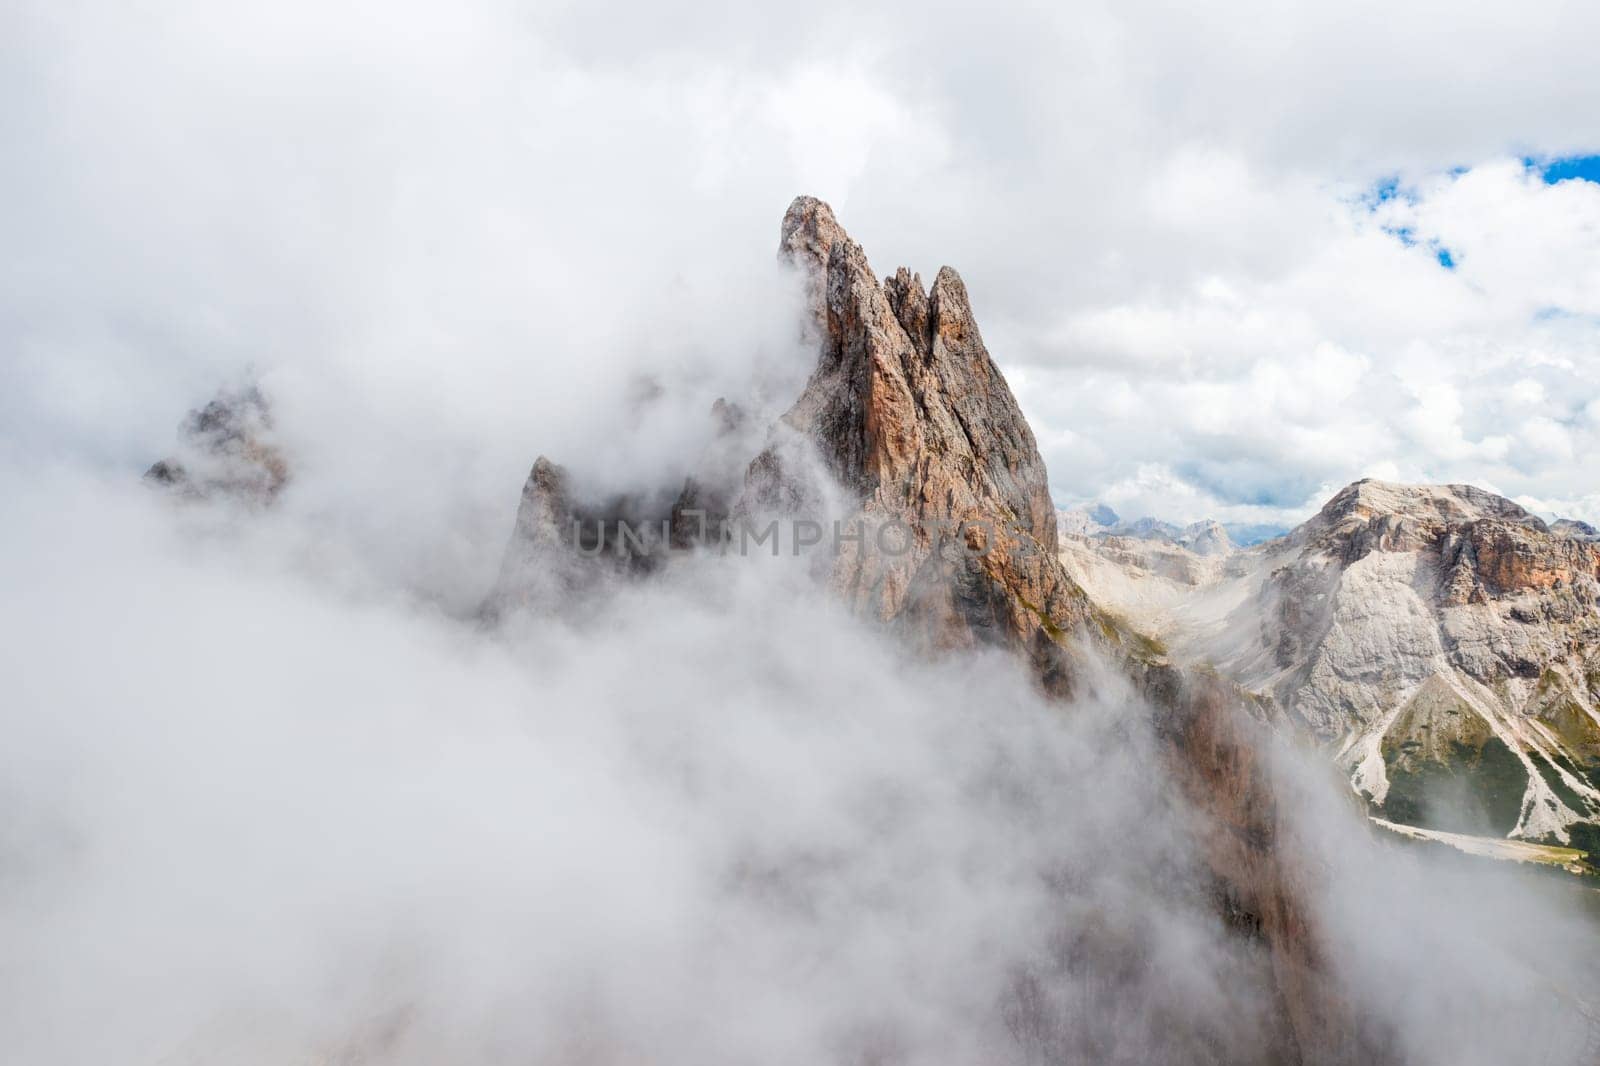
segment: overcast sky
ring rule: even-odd
[[[181,411],[252,366],[309,437],[351,471],[393,465],[462,485],[458,506],[509,509],[533,454],[596,455],[621,431],[611,399],[642,372],[715,391],[753,364],[791,381],[811,357],[784,347],[790,304],[769,268],[783,207],[802,191],[828,199],[880,271],[958,267],[987,339],[1033,422],[1061,505],[1101,499],[1128,516],[1291,521],[1356,477],[1472,481],[1548,511],[1600,520],[1592,456],[1600,429],[1600,183],[1546,174],[1545,163],[1600,152],[1600,81],[1592,73],[1600,9],[1585,3],[1228,3],[933,4],[865,13],[859,4],[410,2],[118,3],[12,0],[0,15],[0,227],[6,250],[0,287],[1,413],[8,461],[72,461],[135,472],[168,446]]]

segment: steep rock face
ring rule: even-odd
[[[228,498],[260,506],[272,503],[290,479],[287,459],[274,441],[271,411],[267,397],[254,384],[235,390],[223,390],[205,406],[190,412],[180,429],[180,447],[176,454],[153,464],[144,475],[147,482],[164,487],[188,498]]]
[[[1259,722],[1242,708],[1237,687],[1213,674],[1163,666],[1147,670],[1142,689],[1167,713],[1160,726],[1170,748],[1166,767],[1203,815],[1195,828],[1213,874],[1224,920],[1269,945],[1278,994],[1289,1023],[1291,1041],[1278,1051],[1276,1062],[1355,1063],[1386,1061],[1377,1051],[1386,1036],[1363,1025],[1337,993],[1325,961],[1322,937],[1308,907],[1317,873],[1302,858],[1312,850],[1298,836],[1298,827],[1279,801],[1277,781],[1264,755],[1267,740]]]
[[[1215,874],[1222,911],[1267,947],[1293,1037],[1283,1057],[1323,1060],[1336,1048],[1359,1046],[1354,1022],[1333,998],[1304,904],[1306,886],[1260,750],[1273,715],[1222,678],[1175,669],[1157,646],[1120,624],[1090,602],[1056,557],[1057,525],[1034,437],[980,337],[960,276],[944,267],[929,290],[903,269],[878,284],[860,248],[846,236],[824,203],[801,197],[785,217],[780,253],[805,271],[820,361],[806,389],[750,470],[739,511],[813,514],[829,501],[806,462],[817,461],[846,491],[835,511],[873,527],[893,523],[911,531],[913,550],[897,558],[848,546],[832,562],[828,580],[854,608],[936,648],[995,642],[1026,653],[1046,690],[1064,694],[1077,687],[1073,648],[1089,643],[1110,654],[1158,709],[1171,772],[1196,807],[1203,854]],[[952,550],[948,524],[972,521],[986,526],[970,554]]]
[[[825,203],[802,196],[784,218],[779,254],[805,273],[819,362],[801,397],[784,417],[773,442],[752,463],[738,512],[828,518],[867,533],[864,541],[846,541],[831,564],[830,583],[858,612],[905,629],[939,647],[1016,642],[1029,648],[1043,664],[1056,656],[1056,637],[1089,619],[1088,603],[1055,560],[1055,513],[1035,440],[1007,384],[986,351],[959,274],[941,268],[930,290],[903,268],[880,284],[861,249],[844,232]],[[845,499],[830,502],[825,479],[844,487]],[[1048,678],[1065,683],[1065,675],[1051,667]]]
[[[1272,701],[1332,745],[1355,786],[1387,820],[1441,830],[1471,830],[1522,839],[1600,845],[1600,655],[1600,545],[1552,529],[1512,501],[1470,486],[1403,486],[1368,480],[1348,486],[1288,537],[1248,551],[1156,615],[1140,614],[1137,596],[1122,592],[1134,615],[1152,620],[1184,657],[1207,661]]]

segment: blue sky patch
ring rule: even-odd
[[[1391,176],[1377,182],[1368,193],[1366,199],[1374,206],[1396,198],[1400,195],[1399,176]]]
[[[1400,175],[1391,175],[1374,182],[1359,198],[1359,203],[1369,211],[1375,211],[1382,205],[1390,201],[1415,202],[1416,196],[1415,190],[1402,185]]]
[[[1436,240],[1429,240],[1426,246],[1433,254],[1440,266],[1448,270],[1454,270],[1457,265],[1455,254],[1448,248]],[[1383,231],[1399,240],[1406,247],[1417,247],[1420,242],[1414,229],[1407,226],[1384,226]]]
[[[1548,160],[1525,159],[1525,164],[1539,171],[1543,181],[1547,184],[1553,184],[1565,180],[1576,179],[1600,183],[1600,155],[1587,155]]]

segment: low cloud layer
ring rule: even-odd
[[[577,624],[530,616],[491,633],[315,552],[293,523],[186,503],[120,481],[7,470],[4,486],[17,507],[4,549],[7,744],[0,768],[6,802],[0,920],[6,934],[4,1043],[19,1060],[42,1063],[269,1063],[310,1056],[365,1062],[1267,1062],[1284,1038],[1267,955],[1223,924],[1214,884],[1190,849],[1192,811],[1171,788],[1145,705],[1106,679],[1106,700],[1066,707],[1040,702],[1019,664],[1000,656],[917,662],[847,618],[794,566],[768,556],[682,559],[651,582],[605,590]],[[1322,763],[1284,752],[1284,780],[1311,875],[1313,915],[1328,933],[1329,963],[1363,1019],[1405,1062],[1505,1062],[1533,1042],[1567,1062],[1588,1034],[1579,1003],[1595,940],[1560,887],[1381,847]]]
[[[7,543],[7,674],[23,680],[7,706],[5,923],[7,1047],[27,1062],[261,1062],[349,1048],[377,1061],[730,1062],[1018,1061],[1053,1048],[1127,1061],[1175,1060],[1209,1040],[1244,1062],[1259,1053],[1270,1007],[1263,957],[1228,944],[1142,724],[1125,703],[1081,707],[1072,718],[1038,702],[1019,667],[1003,659],[915,664],[851,622],[772,558],[686,561],[655,584],[620,590],[579,628],[533,618],[497,637],[397,598],[357,593],[263,548],[278,538],[125,486],[66,481],[16,486],[23,509]],[[71,521],[92,506],[102,521]]]

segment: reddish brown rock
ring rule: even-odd
[[[784,218],[779,254],[804,272],[820,360],[804,392],[782,421],[810,447],[803,450],[786,440],[777,441],[751,463],[741,512],[821,515],[826,489],[805,465],[814,454],[828,475],[851,495],[835,519],[868,532],[865,542],[847,542],[831,564],[830,584],[858,613],[898,627],[937,648],[996,642],[1028,647],[1053,683],[1066,683],[1057,638],[1089,619],[1089,603],[1055,560],[1055,515],[1036,442],[1005,380],[987,353],[961,278],[948,266],[939,272],[930,291],[904,269],[879,284],[861,248],[844,233],[826,203],[804,196],[796,200]],[[881,551],[881,543],[897,544],[909,537],[905,552]]]
[[[785,216],[779,253],[805,272],[819,362],[802,396],[784,418],[770,446],[750,465],[741,512],[818,513],[828,502],[828,486],[806,467],[814,459],[846,492],[836,511],[870,528],[908,529],[913,547],[900,556],[849,543],[830,563],[829,581],[853,608],[934,649],[985,643],[1012,647],[1029,658],[1045,690],[1062,695],[1082,686],[1075,649],[1093,645],[1111,656],[1157,708],[1171,772],[1202,817],[1199,842],[1227,911],[1267,947],[1295,1047],[1285,1048],[1285,1059],[1318,1059],[1357,1044],[1354,1021],[1334,995],[1304,902],[1308,876],[1286,836],[1260,746],[1267,739],[1269,712],[1226,681],[1177,669],[1160,652],[1098,611],[1065,572],[1055,551],[1058,533],[1044,464],[1018,404],[985,348],[960,276],[946,266],[928,291],[903,268],[880,283],[825,203],[802,196]],[[962,553],[949,526],[966,521],[975,551]]]
[[[1294,1046],[1281,1049],[1283,1062],[1382,1062],[1371,1053],[1378,1037],[1356,1018],[1329,971],[1309,904],[1319,873],[1305,858],[1313,849],[1297,839],[1297,827],[1277,799],[1277,780],[1263,755],[1271,741],[1259,720],[1241,711],[1239,689],[1213,674],[1158,668],[1146,679],[1145,690],[1168,712],[1161,729],[1173,752],[1168,766],[1183,790],[1206,816],[1195,822],[1201,848],[1217,880],[1224,918],[1235,928],[1270,946],[1272,971]]]
[[[1558,588],[1600,575],[1600,545],[1566,531],[1557,532],[1510,500],[1469,485],[1401,486],[1370,480],[1355,482],[1333,497],[1317,516],[1294,534],[1299,544],[1331,550],[1346,567],[1373,552],[1420,552],[1441,558],[1444,567],[1443,594],[1446,605],[1477,603],[1526,591]]]
[[[1473,523],[1466,533],[1478,576],[1491,596],[1509,595],[1526,590],[1545,590],[1570,585],[1582,578],[1600,578],[1600,547],[1593,543],[1562,537],[1529,525],[1504,523],[1490,520]]]

